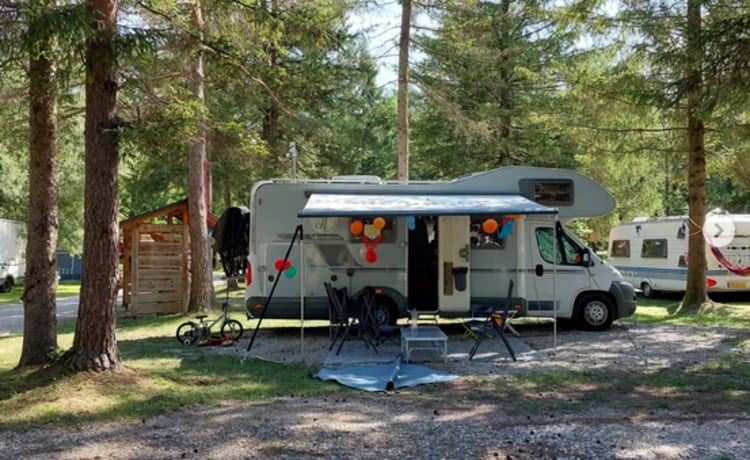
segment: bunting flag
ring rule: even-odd
[[[504,218],[502,224],[501,228],[498,232],[498,239],[502,240],[511,234],[514,228],[516,221],[519,218],[516,216],[509,216]]]
[[[750,267],[740,267],[734,264],[725,257],[717,247],[710,245],[710,249],[712,253],[722,266],[723,266],[733,273],[742,276],[746,276],[750,275]]]

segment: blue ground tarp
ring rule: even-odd
[[[419,365],[403,363],[400,354],[393,362],[381,365],[367,365],[353,366],[335,369],[323,368],[313,376],[322,380],[334,380],[343,385],[366,391],[382,391],[431,383],[442,383],[458,378],[456,375]]]

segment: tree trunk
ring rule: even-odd
[[[706,279],[707,262],[705,255],[705,241],[703,233],[706,211],[706,195],[705,191],[706,171],[704,143],[704,126],[698,115],[702,92],[702,73],[703,47],[700,42],[701,24],[700,0],[688,0],[687,23],[688,27],[686,44],[688,61],[687,130],[687,142],[689,158],[688,169],[688,202],[689,206],[688,267],[686,291],[680,309],[682,311],[697,311],[708,301]]]
[[[117,96],[116,55],[114,43],[117,31],[117,0],[89,0],[87,7],[88,13],[95,21],[91,24],[92,32],[87,42],[86,61],[86,81],[85,164],[83,269],[80,304],[73,346],[63,358],[63,363],[72,370],[102,371],[120,369],[122,363],[115,336],[118,268],[118,181]]]
[[[49,37],[39,42],[39,53],[32,52],[29,69],[29,124],[30,132],[29,202],[26,255],[26,267],[23,299],[24,307],[24,326],[23,343],[19,366],[41,364],[48,361],[48,353],[57,348],[56,291],[57,284],[56,271],[56,253],[58,237],[58,206],[57,117],[57,95],[55,79],[55,66],[50,56],[55,41]],[[47,6],[54,7],[54,0]]]
[[[409,176],[409,135],[408,112],[408,91],[409,49],[410,33],[411,11],[412,7],[411,0],[402,0],[402,10],[400,40],[398,80],[397,111],[398,163],[398,180],[408,180]]]
[[[188,181],[189,229],[191,244],[191,281],[189,311],[194,312],[210,309],[213,305],[214,295],[212,276],[212,254],[207,225],[207,173],[207,157],[205,115],[204,72],[202,51],[198,45],[198,50],[191,62],[191,67],[188,73],[187,84],[198,106],[196,135],[189,146]],[[192,8],[193,24],[202,32],[203,24],[201,5],[197,2]]]

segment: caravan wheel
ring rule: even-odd
[[[602,331],[608,329],[611,325],[614,319],[614,309],[610,300],[605,296],[598,294],[590,294],[579,299],[576,308],[576,317],[579,327],[587,330],[598,331]]]
[[[654,296],[654,292],[652,288],[648,282],[643,282],[641,285],[641,289],[643,296],[647,298],[651,298]]]

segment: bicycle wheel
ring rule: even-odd
[[[177,340],[181,343],[185,345],[191,345],[196,342],[200,335],[200,331],[197,325],[193,322],[185,322],[178,327],[176,333]]]
[[[241,323],[236,320],[231,319],[224,322],[221,329],[222,336],[226,338],[230,338],[234,341],[239,340],[243,334],[244,329]]]

